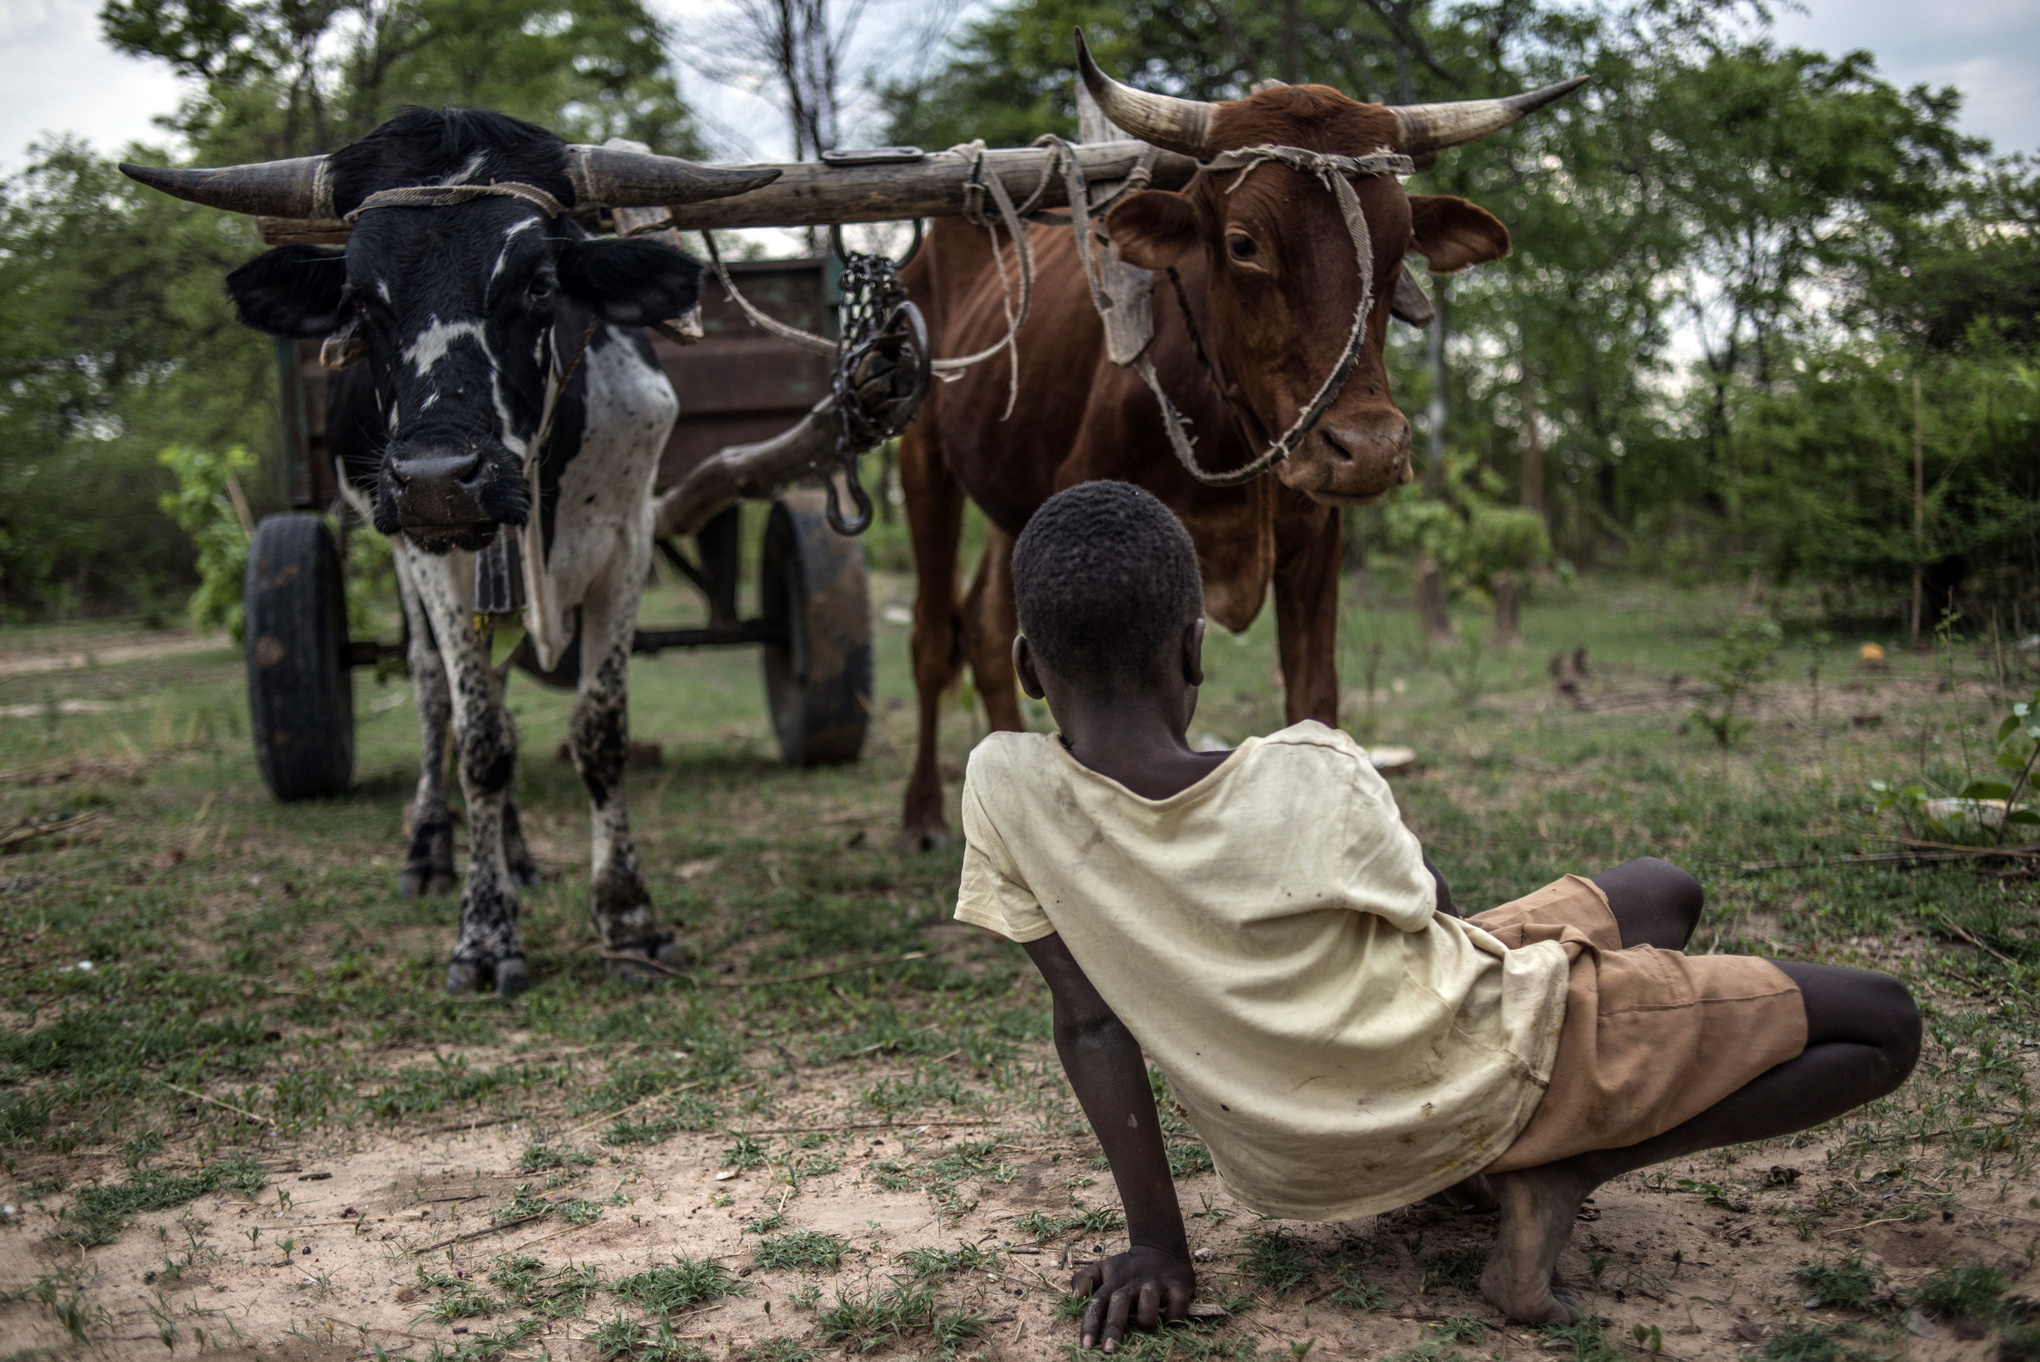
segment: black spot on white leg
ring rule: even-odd
[[[693,962],[693,954],[662,928],[635,859],[623,784],[628,752],[627,655],[621,647],[610,647],[576,705],[569,733],[577,767],[589,793],[594,831],[594,871],[590,900],[591,918],[605,954],[605,970],[613,977],[646,982],[656,981]]]
[[[446,751],[452,724],[452,699],[445,670],[427,612],[412,585],[409,570],[399,570],[399,592],[410,635],[408,654],[420,724],[420,775],[411,815],[412,830],[399,878],[399,892],[406,899],[451,893],[456,886],[452,824],[445,797]]]
[[[515,769],[516,741],[514,726],[496,688],[487,657],[462,656],[455,668],[455,684],[462,698],[463,731],[459,732],[459,766],[468,814],[471,860],[462,900],[461,929],[446,980],[450,993],[472,992],[492,985],[499,996],[508,997],[525,989],[528,976],[516,929],[517,906],[505,852],[509,784]]]
[[[521,829],[521,819],[513,799],[506,797],[503,816],[505,859],[512,885],[519,890],[537,887],[542,881],[542,875],[529,850]]]
[[[450,894],[455,886],[452,821],[443,800],[435,811],[428,812],[421,808],[416,816],[399,881],[400,896],[409,899]]]

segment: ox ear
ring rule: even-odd
[[[563,246],[557,261],[561,288],[570,296],[595,309],[607,322],[627,326],[643,326],[686,314],[698,303],[702,265],[680,252],[660,243],[639,239],[572,240]]]
[[[322,337],[338,329],[347,314],[343,296],[346,277],[344,249],[298,244],[280,246],[237,268],[228,275],[225,284],[243,324],[283,338],[300,339]]]
[[[1490,213],[1467,200],[1454,196],[1410,195],[1411,250],[1424,256],[1432,274],[1449,274],[1470,266],[1500,259],[1508,255],[1511,244],[1508,229]]]
[[[1133,194],[1111,209],[1105,223],[1121,260],[1148,270],[1162,270],[1172,265],[1199,240],[1196,211],[1181,194],[1160,190],[1147,190]]]

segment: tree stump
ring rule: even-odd
[[[1415,588],[1416,603],[1427,641],[1434,644],[1450,641],[1454,636],[1442,570],[1434,559],[1425,554],[1417,564]]]
[[[1500,647],[1519,647],[1522,643],[1519,612],[1519,586],[1514,572],[1498,573],[1493,583],[1494,615],[1493,643]]]

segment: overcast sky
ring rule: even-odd
[[[2040,0],[1941,0],[1807,0],[1805,13],[1782,15],[1776,31],[1780,41],[1831,52],[1866,46],[1876,55],[1885,77],[1899,84],[1956,85],[1964,94],[1963,129],[1990,138],[2000,150],[2040,150]],[[56,131],[83,135],[104,150],[116,150],[132,139],[163,140],[151,119],[176,107],[180,85],[157,64],[124,58],[102,45],[96,16],[100,0],[0,0],[0,48],[9,58],[9,75],[0,85],[0,172],[20,168],[28,144]],[[726,155],[784,156],[785,144],[770,106],[751,96],[708,84],[690,73],[687,92],[706,117]],[[713,0],[653,0],[684,23],[710,8]]]

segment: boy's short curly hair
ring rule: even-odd
[[[1185,625],[1202,615],[1203,601],[1197,559],[1191,539],[1174,515],[1155,496],[1127,482],[1091,481],[1051,496],[1034,514],[1016,541],[1012,557],[1012,576],[1020,628],[1045,668],[1073,680],[1132,679],[1144,674],[1160,651],[1178,640]]]

